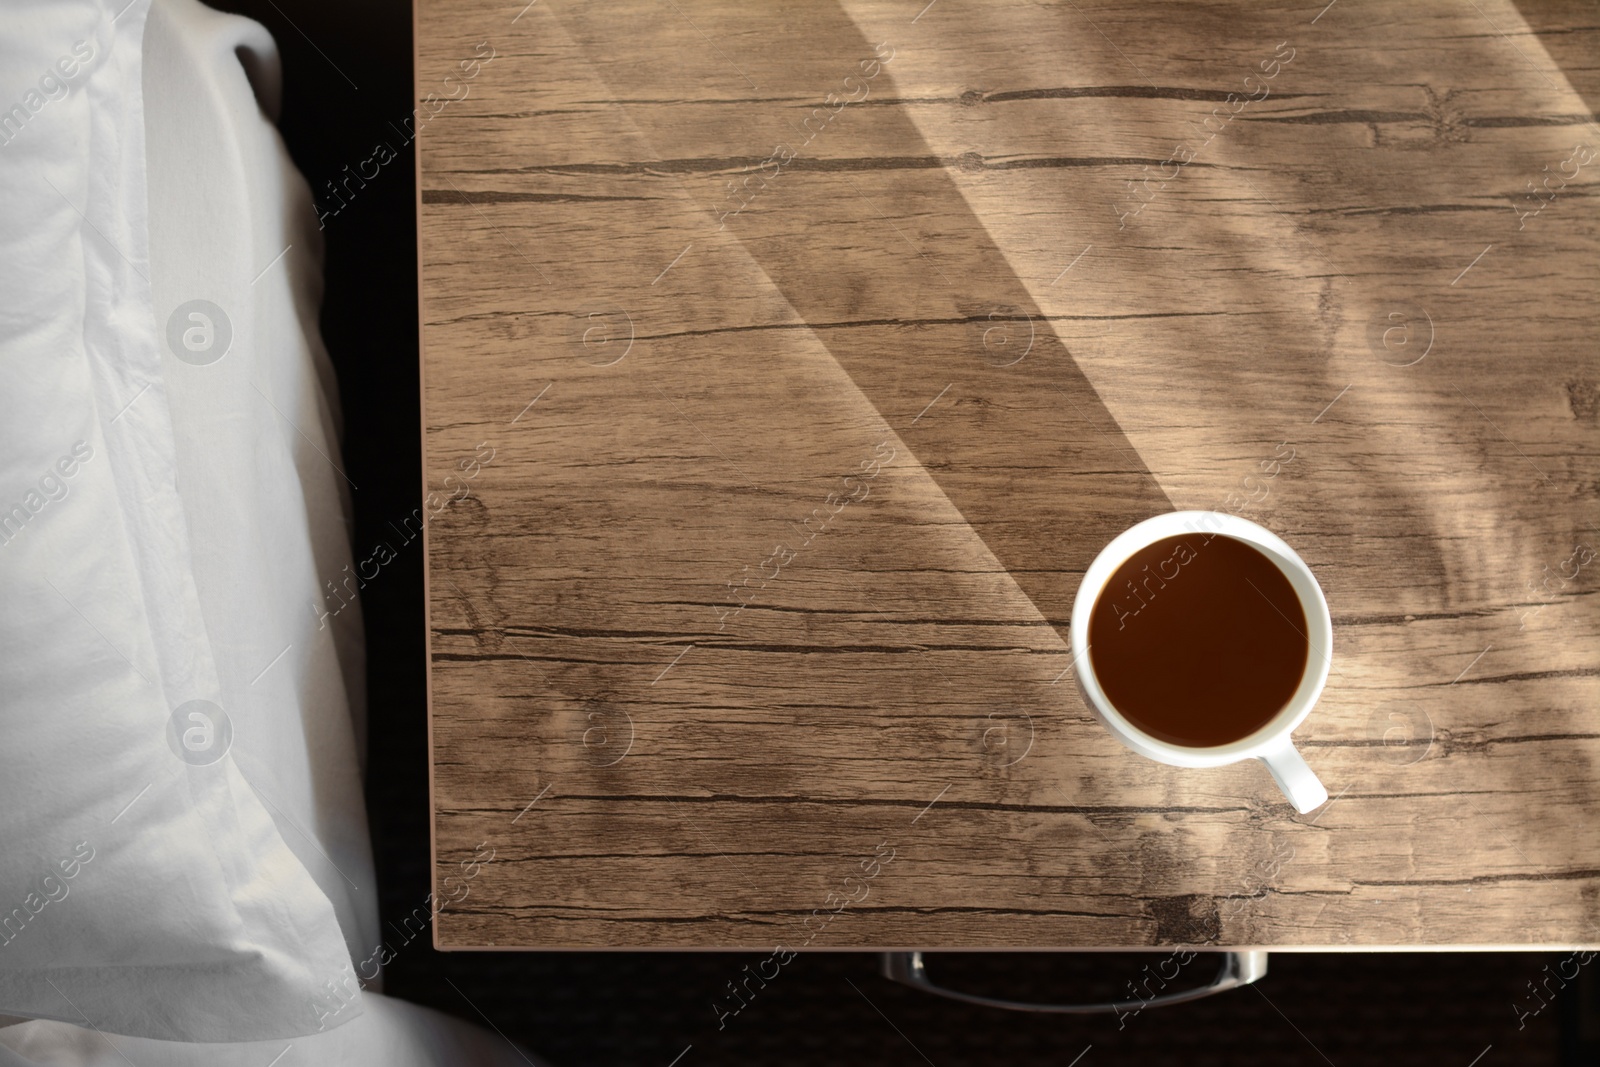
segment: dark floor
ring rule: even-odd
[[[765,955],[693,954],[427,954],[412,960],[396,960],[394,992],[475,1018],[477,1010],[557,1064],[667,1064],[692,1045],[679,1065],[829,1063],[952,1067],[993,1064],[1069,1066],[1091,1044],[1079,1067],[1116,1064],[1250,1067],[1256,1065],[1466,1067],[1489,1048],[1477,1067],[1600,1062],[1593,1054],[1560,1056],[1560,1003],[1519,1026],[1512,1004],[1534,1006],[1524,983],[1538,974],[1546,958],[1522,955],[1275,955],[1262,983],[1196,1003],[1157,1008],[1127,1018],[1024,1015],[963,1006],[896,985],[878,976],[875,957],[858,954],[800,955],[753,997],[739,1014],[718,1018],[734,1004],[725,987]],[[967,987],[994,990],[1003,980],[1083,991],[1134,977],[1143,963],[1132,958],[1018,957],[983,954]],[[1091,965],[1103,976],[1100,984],[1087,980]],[[1080,981],[1060,981],[1062,971],[1077,972]]]
[[[875,956],[827,953],[796,958],[733,1015],[727,985],[765,957],[714,953],[439,954],[421,938],[403,947],[387,971],[387,992],[497,1027],[558,1065],[736,1063],[1028,1064],[1347,1065],[1600,1064],[1600,978],[1588,967],[1538,1015],[1518,1016],[1539,1003],[1528,991],[1563,954],[1275,955],[1268,978],[1255,987],[1130,1018],[1030,1016],[962,1006],[895,985],[878,976]],[[327,222],[327,286],[322,330],[341,377],[345,418],[344,458],[357,485],[355,545],[375,543],[386,525],[421,505],[413,170],[408,151]],[[281,44],[286,68],[284,139],[315,190],[364,158],[411,109],[411,18],[405,3],[226,0],[217,4],[261,20]],[[415,552],[390,564],[363,593],[368,632],[371,732],[368,795],[385,919],[409,913],[429,893],[422,558]],[[1082,997],[1119,989],[1143,964],[1132,957],[983,956],[931,962],[973,989],[1000,992],[1016,988]]]

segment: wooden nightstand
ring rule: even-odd
[[[1600,462],[1597,458],[1600,135],[1584,104],[1509,3],[1141,9],[981,5],[506,4],[421,0],[418,21],[420,220],[437,941],[441,948],[673,947],[1548,946],[1600,942],[1600,597]],[[1297,816],[1258,765],[1179,771],[1126,752],[1089,717],[1076,691],[1064,634],[1077,580],[1100,547],[1133,522],[1174,507],[1233,510],[1284,536],[1317,571],[1334,613],[1336,657],[1327,692],[1296,738],[1335,799]]]

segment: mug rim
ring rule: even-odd
[[[1079,687],[1091,711],[1122,743],[1146,756],[1168,764],[1192,767],[1219,766],[1263,755],[1288,743],[1289,734],[1308,716],[1323,691],[1331,666],[1332,642],[1331,616],[1323,592],[1309,566],[1280,538],[1255,522],[1222,512],[1202,510],[1186,510],[1157,514],[1128,528],[1104,546],[1086,570],[1074,600],[1069,630],[1070,644]],[[1243,738],[1218,746],[1188,746],[1160,740],[1133,724],[1115,708],[1098,681],[1088,640],[1089,621],[1095,604],[1118,567],[1137,551],[1164,538],[1186,533],[1230,536],[1262,551],[1289,581],[1305,615],[1308,633],[1307,667],[1293,696],[1273,718]]]

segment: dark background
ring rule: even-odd
[[[733,1007],[726,986],[767,956],[720,953],[440,953],[422,936],[403,946],[386,971],[385,992],[497,1028],[556,1065],[710,1063],[1050,1064],[1067,1067],[1090,1045],[1080,1064],[1395,1065],[1600,1064],[1600,980],[1591,966],[1520,1030],[1517,1009],[1535,1005],[1529,988],[1568,954],[1275,954],[1261,984],[1191,1004],[1154,1009],[1129,1019],[1027,1015],[961,1005],[893,984],[879,976],[877,956],[857,952],[800,955],[719,1030],[715,1003]],[[339,375],[345,423],[344,461],[356,484],[354,545],[372,545],[422,503],[414,166],[409,146],[326,224],[326,288],[321,329]],[[315,194],[393,134],[412,109],[412,18],[408,4],[372,0],[221,0],[214,5],[254,17],[274,33],[285,61],[282,135]],[[367,632],[370,737],[367,794],[385,924],[412,912],[430,893],[422,555],[404,553],[362,592]],[[971,954],[931,958],[930,969],[964,988],[1001,994],[1109,997],[1164,954]],[[1213,962],[1204,956],[1187,967],[1181,980],[1204,980]],[[1595,86],[1577,85],[1593,106]],[[1539,8],[1523,12],[1537,29]]]

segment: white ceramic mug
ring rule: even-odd
[[[1134,752],[1171,765],[1196,768],[1221,766],[1249,758],[1262,760],[1285,795],[1300,813],[1311,811],[1327,801],[1328,792],[1291,743],[1290,732],[1306,718],[1322,691],[1331,666],[1332,628],[1327,602],[1311,570],[1284,541],[1255,523],[1220,512],[1182,511],[1158,515],[1134,526],[1111,541],[1090,565],[1078,590],[1071,615],[1070,643],[1079,686],[1090,708],[1111,733]],[[1262,552],[1287,577],[1304,611],[1309,649],[1305,673],[1291,699],[1273,719],[1244,738],[1221,746],[1193,747],[1162,741],[1140,730],[1114,708],[1096,677],[1088,635],[1091,614],[1100,593],[1122,563],[1139,550],[1164,538],[1188,534],[1232,536]]]

